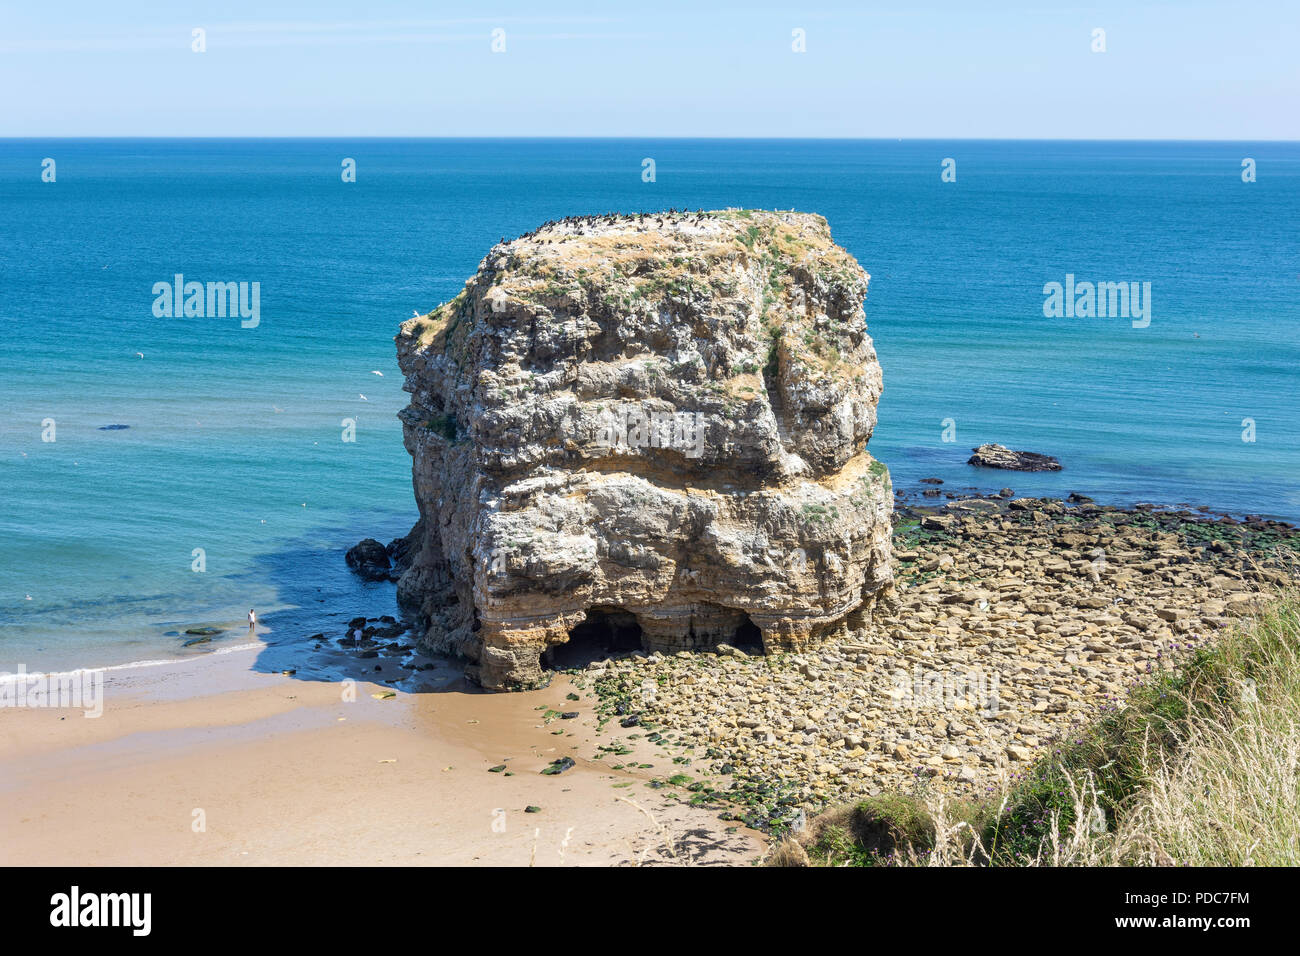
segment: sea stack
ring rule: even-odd
[[[833,243],[825,218],[797,212],[731,211],[567,218],[492,248],[462,292],[430,313],[404,322],[395,341],[411,404],[400,412],[420,518],[408,539],[410,563],[399,582],[399,601],[417,611],[425,649],[468,657],[470,676],[489,689],[525,689],[545,684],[547,652],[575,637],[668,652],[741,644],[766,652],[802,649],[853,627],[892,586],[890,551],[892,493],[888,470],[867,452],[883,380],[862,310],[869,277],[852,256]]]

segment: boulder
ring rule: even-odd
[[[366,538],[347,551],[345,559],[349,567],[361,577],[368,580],[388,580],[391,563],[386,547],[374,538]]]
[[[1061,466],[1058,460],[1050,456],[1033,452],[1014,451],[999,444],[988,443],[973,449],[973,454],[967,463],[975,466],[1028,472],[1049,471],[1060,471]]]

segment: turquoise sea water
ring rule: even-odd
[[[234,628],[201,651],[239,641],[247,607],[257,606],[275,642],[290,647],[357,614],[392,612],[392,584],[361,584],[343,567],[343,550],[365,535],[387,540],[407,530],[416,515],[396,411],[406,403],[391,341],[398,322],[455,294],[493,243],[569,213],[762,206],[819,212],[872,276],[866,316],[886,377],[872,449],[905,491],[930,474],[956,489],[1013,487],[1018,494],[1086,493],[1102,501],[1180,503],[1300,520],[1300,144],[842,141],[0,140],[0,670],[109,664],[182,655],[183,628],[212,622]],[[1151,325],[1140,330],[1122,318],[1044,318],[1043,285],[1069,275],[1094,281],[1152,283]],[[260,283],[260,325],[244,330],[237,318],[155,318],[153,285],[179,273],[193,280]],[[972,447],[987,440],[1057,455],[1066,466],[1059,475],[984,472],[964,465]],[[357,160],[357,182],[341,182],[342,158]],[[941,160],[956,159],[957,182],[941,182]],[[1241,182],[1242,158],[1256,160],[1257,182]],[[656,182],[642,182],[643,158],[655,159]],[[41,181],[44,158],[55,159],[56,182]],[[346,418],[356,419],[356,442],[340,440]],[[1242,441],[1244,418],[1255,421],[1255,442]],[[206,571],[192,571],[194,549],[204,549]],[[41,441],[47,418],[55,422],[55,442]],[[956,441],[943,441],[945,418],[955,423]]]

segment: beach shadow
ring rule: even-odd
[[[425,693],[441,690],[463,674],[464,662],[417,652],[413,617],[397,606],[395,582],[363,580],[346,565],[345,551],[367,533],[386,541],[406,533],[414,522],[409,516],[393,516],[384,521],[364,520],[315,532],[310,541],[302,540],[258,558],[245,576],[263,587],[269,584],[275,592],[275,608],[258,614],[264,629],[257,635],[264,643],[249,669],[261,673],[283,673],[298,680],[336,683],[345,680],[388,685],[404,693]]]
[[[647,866],[714,866],[734,865],[737,858],[750,850],[749,840],[739,832],[729,833],[697,827],[672,835],[671,850],[662,839],[639,858],[638,865]]]

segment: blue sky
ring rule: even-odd
[[[978,2],[713,4],[664,0],[630,3],[525,2],[449,3],[372,0],[366,4],[159,0],[71,0],[61,3],[5,3],[0,22],[0,136],[640,136],[1300,139],[1300,2],[1032,3]],[[195,27],[206,29],[206,53],[190,50]],[[492,53],[492,30],[505,30],[505,53]],[[1091,52],[1095,28],[1105,30],[1106,53]],[[792,52],[793,30],[805,31],[806,53]]]

